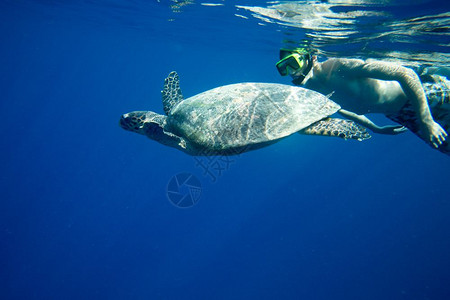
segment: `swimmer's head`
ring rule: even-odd
[[[313,64],[313,59],[311,53],[307,49],[303,48],[297,48],[295,49],[280,49],[280,60],[276,63],[276,67],[281,76],[285,76],[290,75],[293,79],[293,84],[300,85],[303,81],[312,68]]]

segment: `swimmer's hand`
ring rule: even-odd
[[[409,130],[405,127],[400,125],[388,125],[386,126],[381,126],[383,127],[378,126],[374,132],[381,134],[391,135],[395,135],[403,133]]]
[[[445,131],[439,124],[432,120],[422,124],[421,129],[422,136],[432,147],[437,148],[445,141],[448,135]]]

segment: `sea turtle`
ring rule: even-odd
[[[352,121],[327,117],[340,110],[340,106],[321,94],[304,88],[272,83],[241,83],[228,85],[215,88],[186,99],[183,98],[179,83],[179,75],[175,72],[171,72],[165,80],[162,97],[165,116],[151,111],[136,111],[121,115],[120,126],[127,130],[142,134],[161,143],[178,149],[192,155],[232,155],[259,148],[273,143],[296,132],[310,134],[341,137],[347,139],[365,140],[370,137],[365,128]]]

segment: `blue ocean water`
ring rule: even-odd
[[[396,59],[413,63],[449,66],[448,4],[440,1],[384,1],[382,6],[373,1],[301,1],[302,9],[328,4],[351,20],[355,11],[378,12],[344,30],[354,32],[346,39],[328,34],[344,25],[329,24],[304,28],[304,21],[342,19],[318,13],[287,21],[284,16],[296,16],[280,9],[280,19],[266,10],[258,15],[255,8],[278,4],[259,1],[212,1],[208,4],[191,1],[126,1],[122,0],[50,1],[3,0],[0,4],[0,66],[1,114],[0,289],[0,299],[450,299],[450,205],[448,172],[450,165],[449,157],[432,149],[411,133],[394,136],[374,135],[369,141],[359,142],[314,136],[294,135],[272,146],[225,160],[219,157],[209,162],[209,169],[202,168],[199,161],[179,151],[123,130],[117,125],[121,114],[134,110],[153,110],[163,114],[160,94],[165,76],[174,69],[180,74],[183,94],[187,97],[221,85],[246,81],[290,83],[279,76],[274,66],[281,46],[292,45],[304,38],[312,40],[323,54]],[[188,208],[178,208],[167,199],[170,180],[179,173],[192,174],[202,184],[197,204]],[[392,29],[392,35],[379,35],[384,30]],[[373,116],[379,122],[390,122],[383,117]],[[192,192],[184,187],[180,194]]]

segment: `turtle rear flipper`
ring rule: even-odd
[[[165,80],[163,90],[161,91],[162,95],[163,108],[166,115],[168,115],[172,108],[182,101],[183,97],[179,82],[179,77],[176,71],[172,71]]]
[[[359,141],[362,141],[370,138],[372,136],[367,132],[366,128],[350,120],[341,119],[337,118],[328,118],[321,120],[314,123],[298,132],[302,134],[316,135],[329,136],[340,137],[346,139],[355,139]]]

